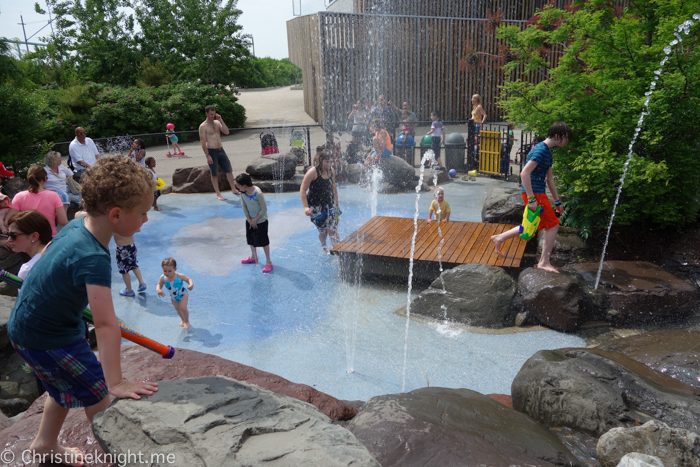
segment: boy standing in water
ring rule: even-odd
[[[57,234],[24,282],[12,311],[7,327],[8,335],[15,350],[29,365],[48,393],[38,433],[30,447],[34,458],[45,458],[48,463],[62,463],[72,466],[84,466],[85,456],[79,449],[58,445],[58,436],[70,408],[83,407],[90,423],[95,414],[106,409],[110,402],[109,393],[114,397],[140,399],[140,394],[152,395],[158,384],[145,382],[128,382],[122,375],[120,360],[121,332],[113,307],[111,288],[111,264],[108,246],[113,234],[130,237],[145,223],[153,198],[151,176],[145,169],[124,155],[100,159],[86,170],[82,185],[82,197],[87,216],[72,221]],[[92,311],[100,356],[98,362],[85,337],[85,325],[81,319],[82,312],[89,304]]]
[[[527,157],[527,162],[520,175],[522,182],[521,194],[528,209],[535,210],[542,206],[541,218],[538,230],[546,230],[542,248],[542,255],[535,268],[557,273],[559,272],[550,262],[550,257],[558,230],[559,221],[550,204],[544,188],[548,186],[554,200],[557,213],[562,214],[564,210],[558,196],[552,173],[553,158],[551,148],[565,146],[571,137],[571,129],[565,122],[554,122],[549,129],[547,139],[533,147]],[[491,237],[496,252],[499,256],[504,256],[500,248],[503,242],[520,234],[520,225],[508,231]]]

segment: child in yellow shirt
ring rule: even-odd
[[[435,196],[437,199],[432,201],[429,209],[429,213],[428,224],[432,223],[433,212],[435,212],[435,220],[443,223],[447,223],[449,221],[451,210],[448,202],[444,198],[444,191],[442,187],[438,187],[435,192]],[[438,205],[439,207],[439,213],[438,210]]]

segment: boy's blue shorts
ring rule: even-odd
[[[12,345],[19,355],[27,362],[52,398],[64,408],[88,407],[97,404],[108,395],[107,387],[101,365],[85,339],[80,339],[73,344],[62,348],[46,351],[28,349],[14,343]]]

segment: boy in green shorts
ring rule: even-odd
[[[87,170],[83,179],[81,193],[87,216],[71,222],[56,235],[23,283],[7,326],[8,334],[14,348],[28,363],[48,393],[38,434],[30,446],[34,457],[75,466],[84,465],[85,455],[78,449],[58,445],[58,436],[70,408],[83,407],[90,423],[95,414],[106,409],[110,402],[109,394],[115,397],[140,399],[139,393],[149,395],[157,390],[157,384],[148,382],[130,382],[122,377],[120,361],[121,333],[112,302],[111,287],[111,264],[108,245],[113,235],[132,236],[147,220],[147,212],[153,203],[153,183],[149,172],[123,155],[100,159]],[[101,361],[97,360],[84,337],[86,325],[81,321],[82,312],[89,303],[92,311]]]

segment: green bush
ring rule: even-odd
[[[645,120],[633,152],[615,220],[616,225],[635,225],[646,223],[681,226],[697,220],[699,207],[700,166],[697,110],[700,100],[700,26],[696,24],[673,50],[667,63],[661,67],[665,47],[680,34],[676,28],[700,9],[699,0],[680,3],[675,0],[643,0],[620,7],[608,1],[594,0],[573,4],[562,10],[547,5],[524,31],[512,26],[499,28],[499,37],[508,43],[511,62],[505,65],[506,76],[510,77],[503,88],[500,104],[509,118],[540,134],[545,134],[550,124],[558,120],[566,121],[573,129],[573,137],[566,148],[556,149],[554,171],[559,191],[567,205],[566,223],[587,230],[608,224],[625,162],[652,80],[656,83]],[[517,79],[524,71],[546,77],[534,85]],[[559,50],[565,50],[558,62],[550,60]]]
[[[0,88],[0,159],[7,167],[11,167],[16,171],[21,171],[37,159],[37,154],[27,148],[41,140],[42,129],[40,116],[46,111],[46,103],[40,94],[3,84]]]
[[[167,123],[173,123],[179,131],[196,130],[205,118],[204,107],[210,104],[215,106],[230,128],[244,127],[245,123],[245,109],[238,104],[233,92],[217,86],[188,83],[147,87],[121,86],[99,83],[86,83],[87,92],[80,94],[80,99],[91,104],[90,110],[84,114],[72,114],[75,118],[67,118],[58,111],[66,98],[66,90],[46,87],[36,91],[37,94],[44,94],[49,102],[41,116],[43,132],[40,139],[57,142],[73,140],[75,127],[80,126],[84,127],[92,138],[98,138],[164,132]],[[71,103],[77,107],[83,104],[75,100]],[[77,95],[74,91],[71,96]]]

